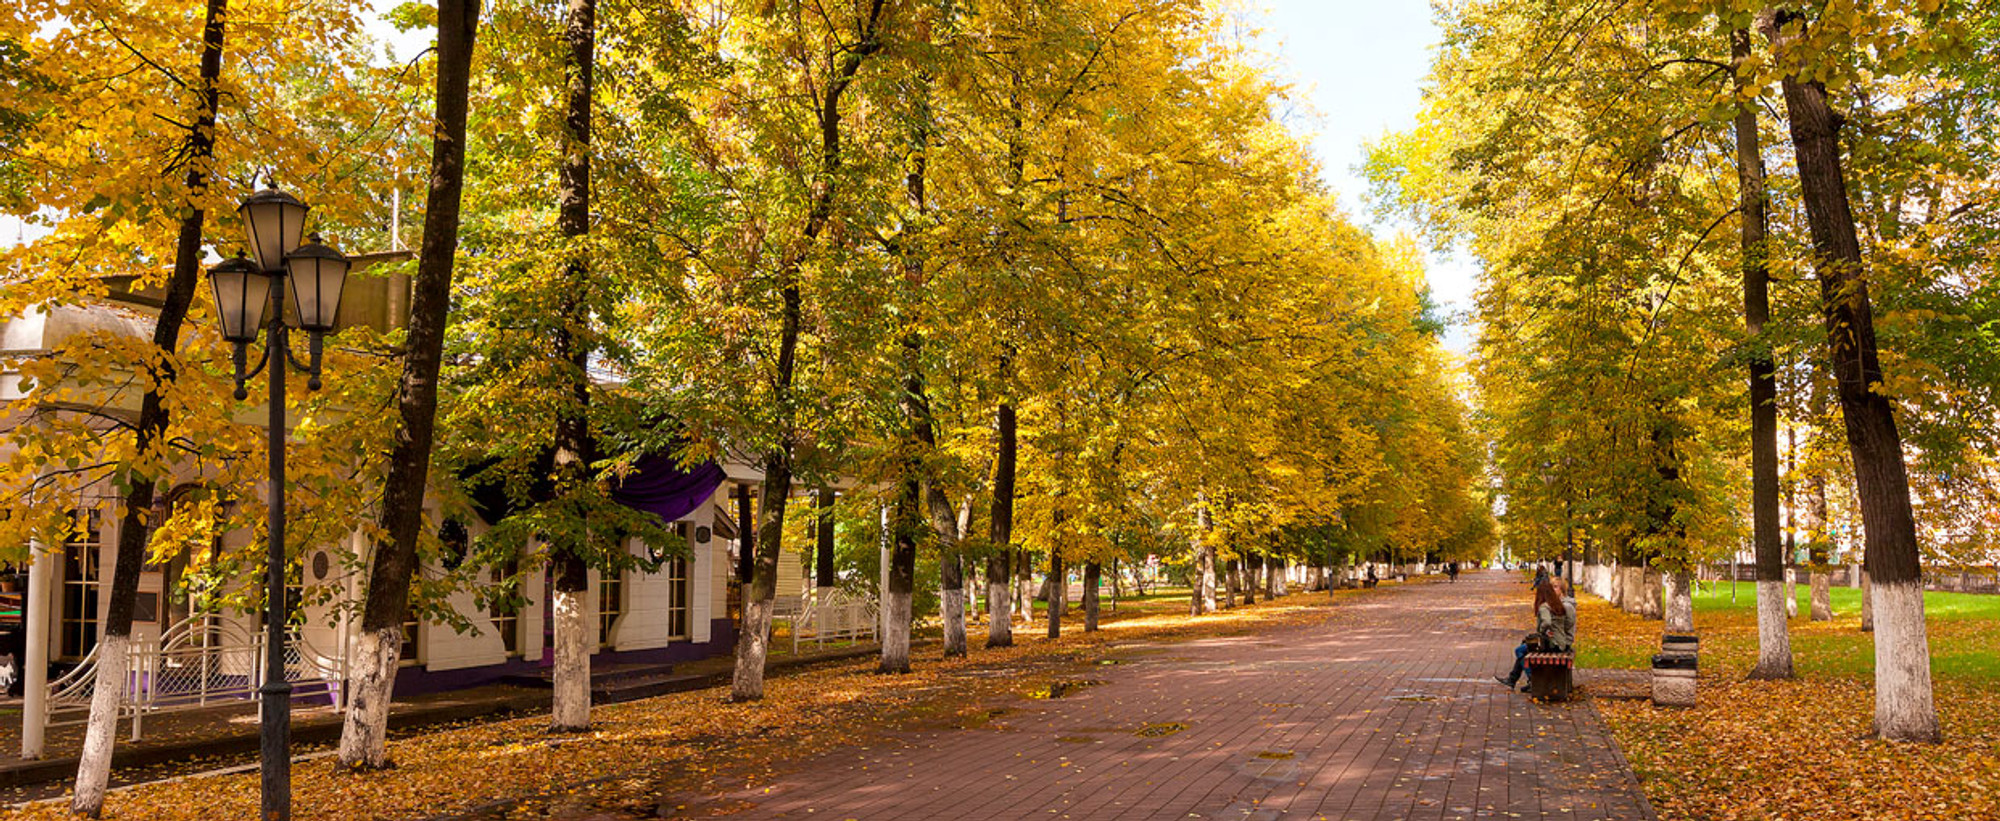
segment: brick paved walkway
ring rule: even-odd
[[[739,795],[689,797],[742,818],[927,819],[935,818],[1308,819],[1653,819],[1598,713],[1587,703],[1542,706],[1489,680],[1512,662],[1511,649],[1528,622],[1528,589],[1509,573],[1465,574],[1460,582],[1387,587],[1337,608],[1329,621],[1314,626],[1184,643],[1124,646],[1117,654],[1125,663],[1102,668],[1103,682],[1058,699],[1024,702],[989,728],[899,734],[890,741],[828,754]]]

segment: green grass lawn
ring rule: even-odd
[[[2000,596],[1938,592],[1928,592],[1925,601],[1934,677],[1983,684],[2000,683]],[[1830,622],[1811,622],[1808,585],[1798,584],[1799,616],[1789,622],[1795,664],[1800,674],[1873,678],[1873,635],[1859,630],[1860,591],[1844,586],[1830,590],[1835,619]],[[1703,639],[1704,667],[1713,662],[1724,669],[1748,669],[1757,656],[1755,584],[1739,581],[1732,596],[1730,583],[1705,584],[1695,597],[1696,631]],[[1579,626],[1579,666],[1592,667],[1648,668],[1651,655],[1657,651],[1658,622],[1649,622],[1652,631],[1634,636],[1624,629],[1596,637],[1587,621]]]

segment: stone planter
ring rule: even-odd
[[[1696,703],[1697,661],[1695,654],[1663,653],[1653,656],[1651,686],[1653,704],[1657,707],[1693,707]]]

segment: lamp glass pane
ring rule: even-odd
[[[277,270],[282,266],[285,255],[300,245],[306,209],[297,205],[280,202],[258,202],[246,205],[241,212],[252,257],[263,271]]]
[[[312,256],[308,257],[294,257],[288,260],[291,295],[300,327],[313,331],[332,331],[336,322],[339,305],[350,263],[343,259]]]
[[[219,320],[225,339],[232,341],[254,341],[263,324],[269,301],[272,282],[271,277],[234,266],[218,266],[210,275]]]

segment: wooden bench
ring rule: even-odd
[[[1574,662],[1574,651],[1539,651],[1526,654],[1525,661],[1529,679],[1531,697],[1539,701],[1558,702],[1570,700],[1573,687],[1572,671]]]

